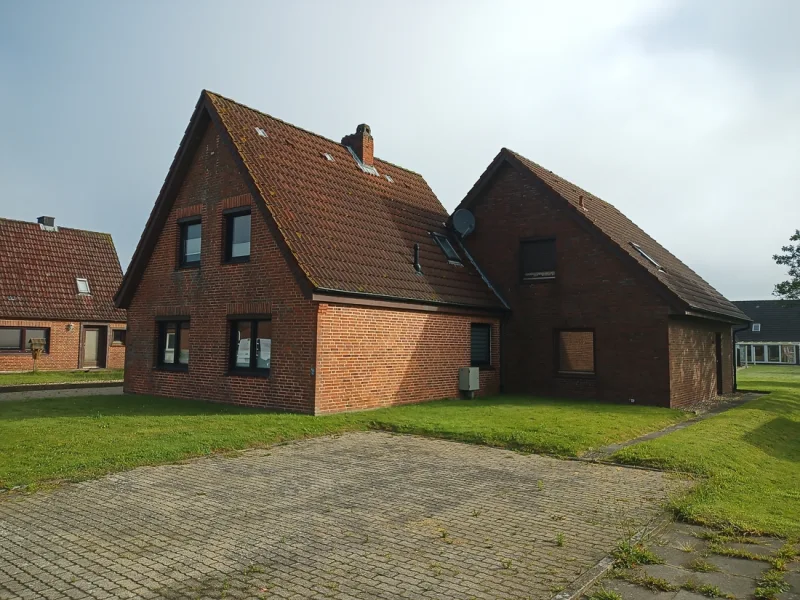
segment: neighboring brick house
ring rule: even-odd
[[[699,277],[611,207],[507,151],[502,152],[461,205],[475,211],[477,230],[467,237],[458,236],[444,208],[421,176],[374,157],[374,141],[366,124],[336,143],[217,95],[203,91],[116,298],[117,306],[127,309],[129,325],[125,383],[126,392],[209,400],[319,414],[458,396],[458,368],[480,366],[480,393],[530,392],[686,407],[732,388],[731,325],[747,318]]]
[[[37,370],[67,370],[83,368],[122,368],[124,364],[126,319],[125,311],[115,307],[113,299],[122,279],[122,272],[112,239],[109,234],[59,227],[52,217],[40,217],[37,224],[0,218],[0,372],[32,370],[31,339],[45,340],[45,347],[37,363]]]
[[[737,361],[740,366],[751,364],[800,365],[800,300],[775,300],[738,301],[733,303],[753,320],[748,330],[736,332]]]
[[[211,400],[319,414],[457,396],[459,367],[479,364],[482,393],[499,391],[499,321],[504,305],[449,235],[445,225],[449,215],[421,176],[374,157],[370,128],[362,126],[339,143],[308,132],[214,94],[203,92],[119,291],[116,303],[129,311],[125,391]]]
[[[504,392],[575,396],[685,408],[733,390],[732,326],[748,322],[746,315],[614,207],[512,151],[503,148],[459,206],[474,214],[474,231],[463,242],[510,308],[501,339],[503,361],[502,382]]]

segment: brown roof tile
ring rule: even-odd
[[[20,318],[82,320],[120,322],[126,320],[125,311],[114,307],[113,299],[122,279],[120,265],[112,239],[109,234],[59,227],[54,231],[44,231],[39,224],[0,218],[0,238],[2,245],[0,256],[0,318],[16,319]],[[87,278],[92,295],[78,295],[76,278]]]
[[[379,175],[364,172],[345,146],[210,92],[203,92],[193,119],[201,119],[203,107],[227,135],[284,240],[290,254],[314,290],[424,302],[487,308],[504,308],[502,303],[459,249],[465,266],[450,265],[431,236],[431,232],[446,233],[447,212],[420,175],[377,158],[373,161]],[[125,306],[139,272],[146,251],[138,248],[118,300],[119,306]],[[414,243],[419,243],[422,275],[417,274],[413,265]],[[159,221],[155,214],[168,190],[163,190],[148,226]],[[180,149],[171,172],[179,172]],[[148,235],[146,231],[139,248],[146,246]],[[266,133],[266,137],[258,134],[257,127]]]

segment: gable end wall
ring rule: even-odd
[[[311,373],[315,355],[316,307],[304,294],[271,232],[262,213],[251,197],[245,181],[214,125],[209,125],[198,147],[128,309],[128,339],[125,381],[125,392],[216,401],[313,413],[314,383]],[[270,312],[273,321],[271,373],[269,378],[228,375],[229,315],[254,312]],[[183,315],[191,318],[189,372],[173,372],[156,369],[157,330],[156,318],[164,315]],[[251,257],[249,263],[223,264],[224,209],[251,205]],[[201,267],[197,269],[177,269],[179,218],[199,214],[202,219]]]

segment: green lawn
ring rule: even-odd
[[[449,400],[364,412],[318,417],[270,412],[209,403],[140,396],[97,396],[5,402],[0,402],[0,488],[59,479],[77,480],[147,464],[167,463],[214,452],[264,446],[285,440],[373,428],[408,432],[524,450],[572,455],[662,428],[686,418],[684,412],[627,405],[607,405],[584,401],[503,397],[483,400]]]
[[[685,429],[655,440],[623,449],[612,458],[617,461],[695,473],[706,477],[695,491],[674,502],[676,511],[683,519],[704,524],[736,526],[742,530],[800,537],[800,367],[756,366],[739,372],[739,388],[769,391],[773,393]]]
[[[123,380],[124,369],[100,369],[102,370],[80,371],[39,371],[35,373],[31,372],[7,373],[0,374],[0,386],[25,385],[64,383],[71,383],[114,380]]]

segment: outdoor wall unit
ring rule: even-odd
[[[474,397],[475,392],[479,390],[479,367],[461,367],[459,370],[459,389],[466,397],[470,398]]]

